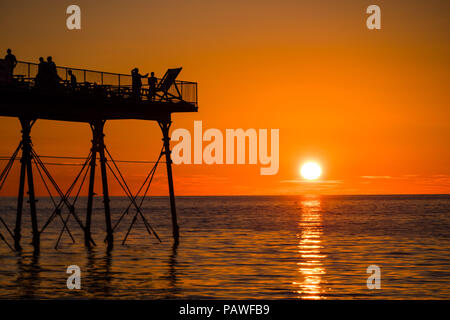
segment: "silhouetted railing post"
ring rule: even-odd
[[[163,134],[164,150],[165,155],[166,159],[167,175],[168,179],[169,191],[171,211],[173,234],[174,241],[179,242],[179,227],[177,221],[175,198],[173,181],[172,170],[171,164],[172,164],[171,156],[170,143],[169,131],[171,124],[171,120],[167,121],[160,121],[158,122]]]

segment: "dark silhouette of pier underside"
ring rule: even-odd
[[[86,246],[96,245],[91,236],[91,222],[94,192],[95,171],[98,165],[101,173],[106,230],[106,240],[109,250],[113,248],[114,231],[130,208],[135,209],[136,213],[124,239],[124,244],[138,216],[142,220],[149,234],[161,240],[143,215],[141,207],[161,157],[165,155],[167,172],[173,232],[173,237],[177,243],[179,237],[171,163],[169,130],[172,123],[172,113],[197,112],[197,83],[175,80],[182,68],[168,70],[155,88],[144,84],[138,91],[131,84],[132,80],[130,75],[63,67],[57,67],[58,80],[44,85],[37,82],[37,63],[18,62],[13,76],[2,71],[0,59],[0,116],[19,118],[22,128],[22,139],[0,174],[0,189],[20,154],[20,177],[17,204],[16,224],[13,231],[6,225],[0,215],[0,221],[7,230],[14,242],[15,249],[20,250],[22,211],[24,203],[25,184],[27,183],[34,247],[38,252],[40,244],[40,235],[53,220],[58,218],[64,223],[57,244],[65,231],[74,240],[67,223],[72,216],[84,232]],[[107,120],[135,119],[156,121],[162,130],[163,146],[159,157],[137,194],[132,193],[118,167],[105,145],[103,129]],[[92,131],[92,146],[88,156],[68,191],[61,190],[36,152],[31,141],[31,130],[35,122],[40,119],[89,123]],[[38,225],[33,168],[39,172],[39,176],[55,189],[59,198],[55,205],[55,209],[43,227]],[[107,169],[109,169],[128,197],[131,202],[127,210],[114,225],[111,219]],[[86,177],[89,184],[87,210],[84,221],[77,212],[75,204]],[[64,218],[61,213],[62,207],[67,207],[70,213]],[[68,77],[72,72],[77,78],[76,84]],[[10,246],[7,240],[0,232],[0,239]],[[47,192],[51,193],[46,183]],[[77,188],[78,194],[74,194]]]
[[[96,120],[120,120],[133,119],[161,121],[170,120],[171,113],[192,112],[196,112],[198,108],[190,104],[162,102],[145,102],[137,103],[129,100],[119,101],[95,101],[95,99],[85,99],[67,96],[50,96],[48,97],[36,94],[20,93],[10,96],[4,94],[0,88],[0,116],[34,119],[59,120],[64,121],[85,122],[89,123]]]

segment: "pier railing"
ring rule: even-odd
[[[61,79],[60,84],[66,87],[70,87],[70,77],[69,70],[71,70],[77,81],[77,88],[101,88],[107,96],[111,96],[125,98],[132,98],[132,78],[131,74],[124,74],[107,72],[76,68],[57,66],[57,74]],[[186,102],[197,106],[198,102],[197,95],[197,83],[187,81],[175,80],[173,84],[169,88],[167,92],[172,100]],[[38,73],[38,64],[35,63],[19,61],[14,70],[14,78],[20,82],[30,87],[36,86],[36,77]],[[155,95],[151,98],[149,94],[149,87],[144,78],[142,80],[142,86],[139,99],[143,101],[164,101],[165,98]],[[158,78],[158,82],[162,79]]]

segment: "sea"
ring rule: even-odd
[[[17,200],[13,198],[0,198],[0,216],[6,224],[0,224],[0,232],[4,240],[0,240],[0,299],[299,299],[450,299],[450,195],[310,196],[244,196],[176,197],[180,237],[178,242],[173,240],[169,199],[165,197],[148,197],[142,204],[140,211],[148,223],[144,223],[141,215],[126,197],[111,197],[112,222],[115,227],[113,249],[108,251],[105,242],[105,218],[102,197],[95,197],[92,221],[92,237],[96,246],[85,247],[82,230],[72,214],[68,220],[67,229],[62,229],[69,212],[65,206],[40,234],[41,246],[39,252],[34,251],[31,242],[31,220],[26,201],[23,216],[21,252],[12,251],[7,245],[13,246],[11,235],[15,226]],[[54,211],[53,198],[39,198],[37,203],[38,211],[38,225],[41,230]],[[87,199],[81,196],[75,203],[75,214],[84,225]],[[79,271],[80,289],[68,289],[68,280],[73,274],[69,266],[75,266]]]

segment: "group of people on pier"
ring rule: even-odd
[[[156,89],[158,81],[155,75],[152,71],[149,78],[149,74],[143,75],[139,74],[139,70],[138,68],[134,68],[131,72],[132,80],[132,92],[134,99],[140,101],[141,99],[142,78],[148,78],[149,92],[148,97],[150,101],[154,101],[155,99],[156,93]]]
[[[49,88],[57,86],[60,82],[62,80],[58,74],[56,65],[53,61],[52,57],[50,55],[45,62],[43,57],[39,58],[38,72],[35,79],[35,84],[37,88]]]
[[[46,60],[42,57],[39,58],[38,70],[35,79],[35,87],[41,89],[49,89],[54,88],[60,85],[62,79],[58,74],[56,65],[51,56],[48,56]],[[132,84],[131,97],[137,101],[142,101],[142,78],[147,78],[148,84],[148,101],[155,101],[158,82],[154,72],[149,74],[141,75],[138,68],[131,69]],[[12,80],[14,77],[14,70],[18,62],[11,49],[7,49],[7,53],[4,59],[8,79]],[[72,71],[73,70],[67,70],[67,74],[69,78],[67,82],[68,87],[74,90],[79,86],[76,77]]]
[[[58,84],[62,80],[59,76],[57,72],[57,68],[51,56],[48,56],[46,62],[43,57],[39,57],[38,71],[35,79],[35,83],[36,87],[43,88],[48,87],[52,87]],[[7,49],[7,53],[4,58],[4,62],[5,62],[8,81],[13,80],[14,76],[14,70],[18,63],[16,58],[11,49]]]

